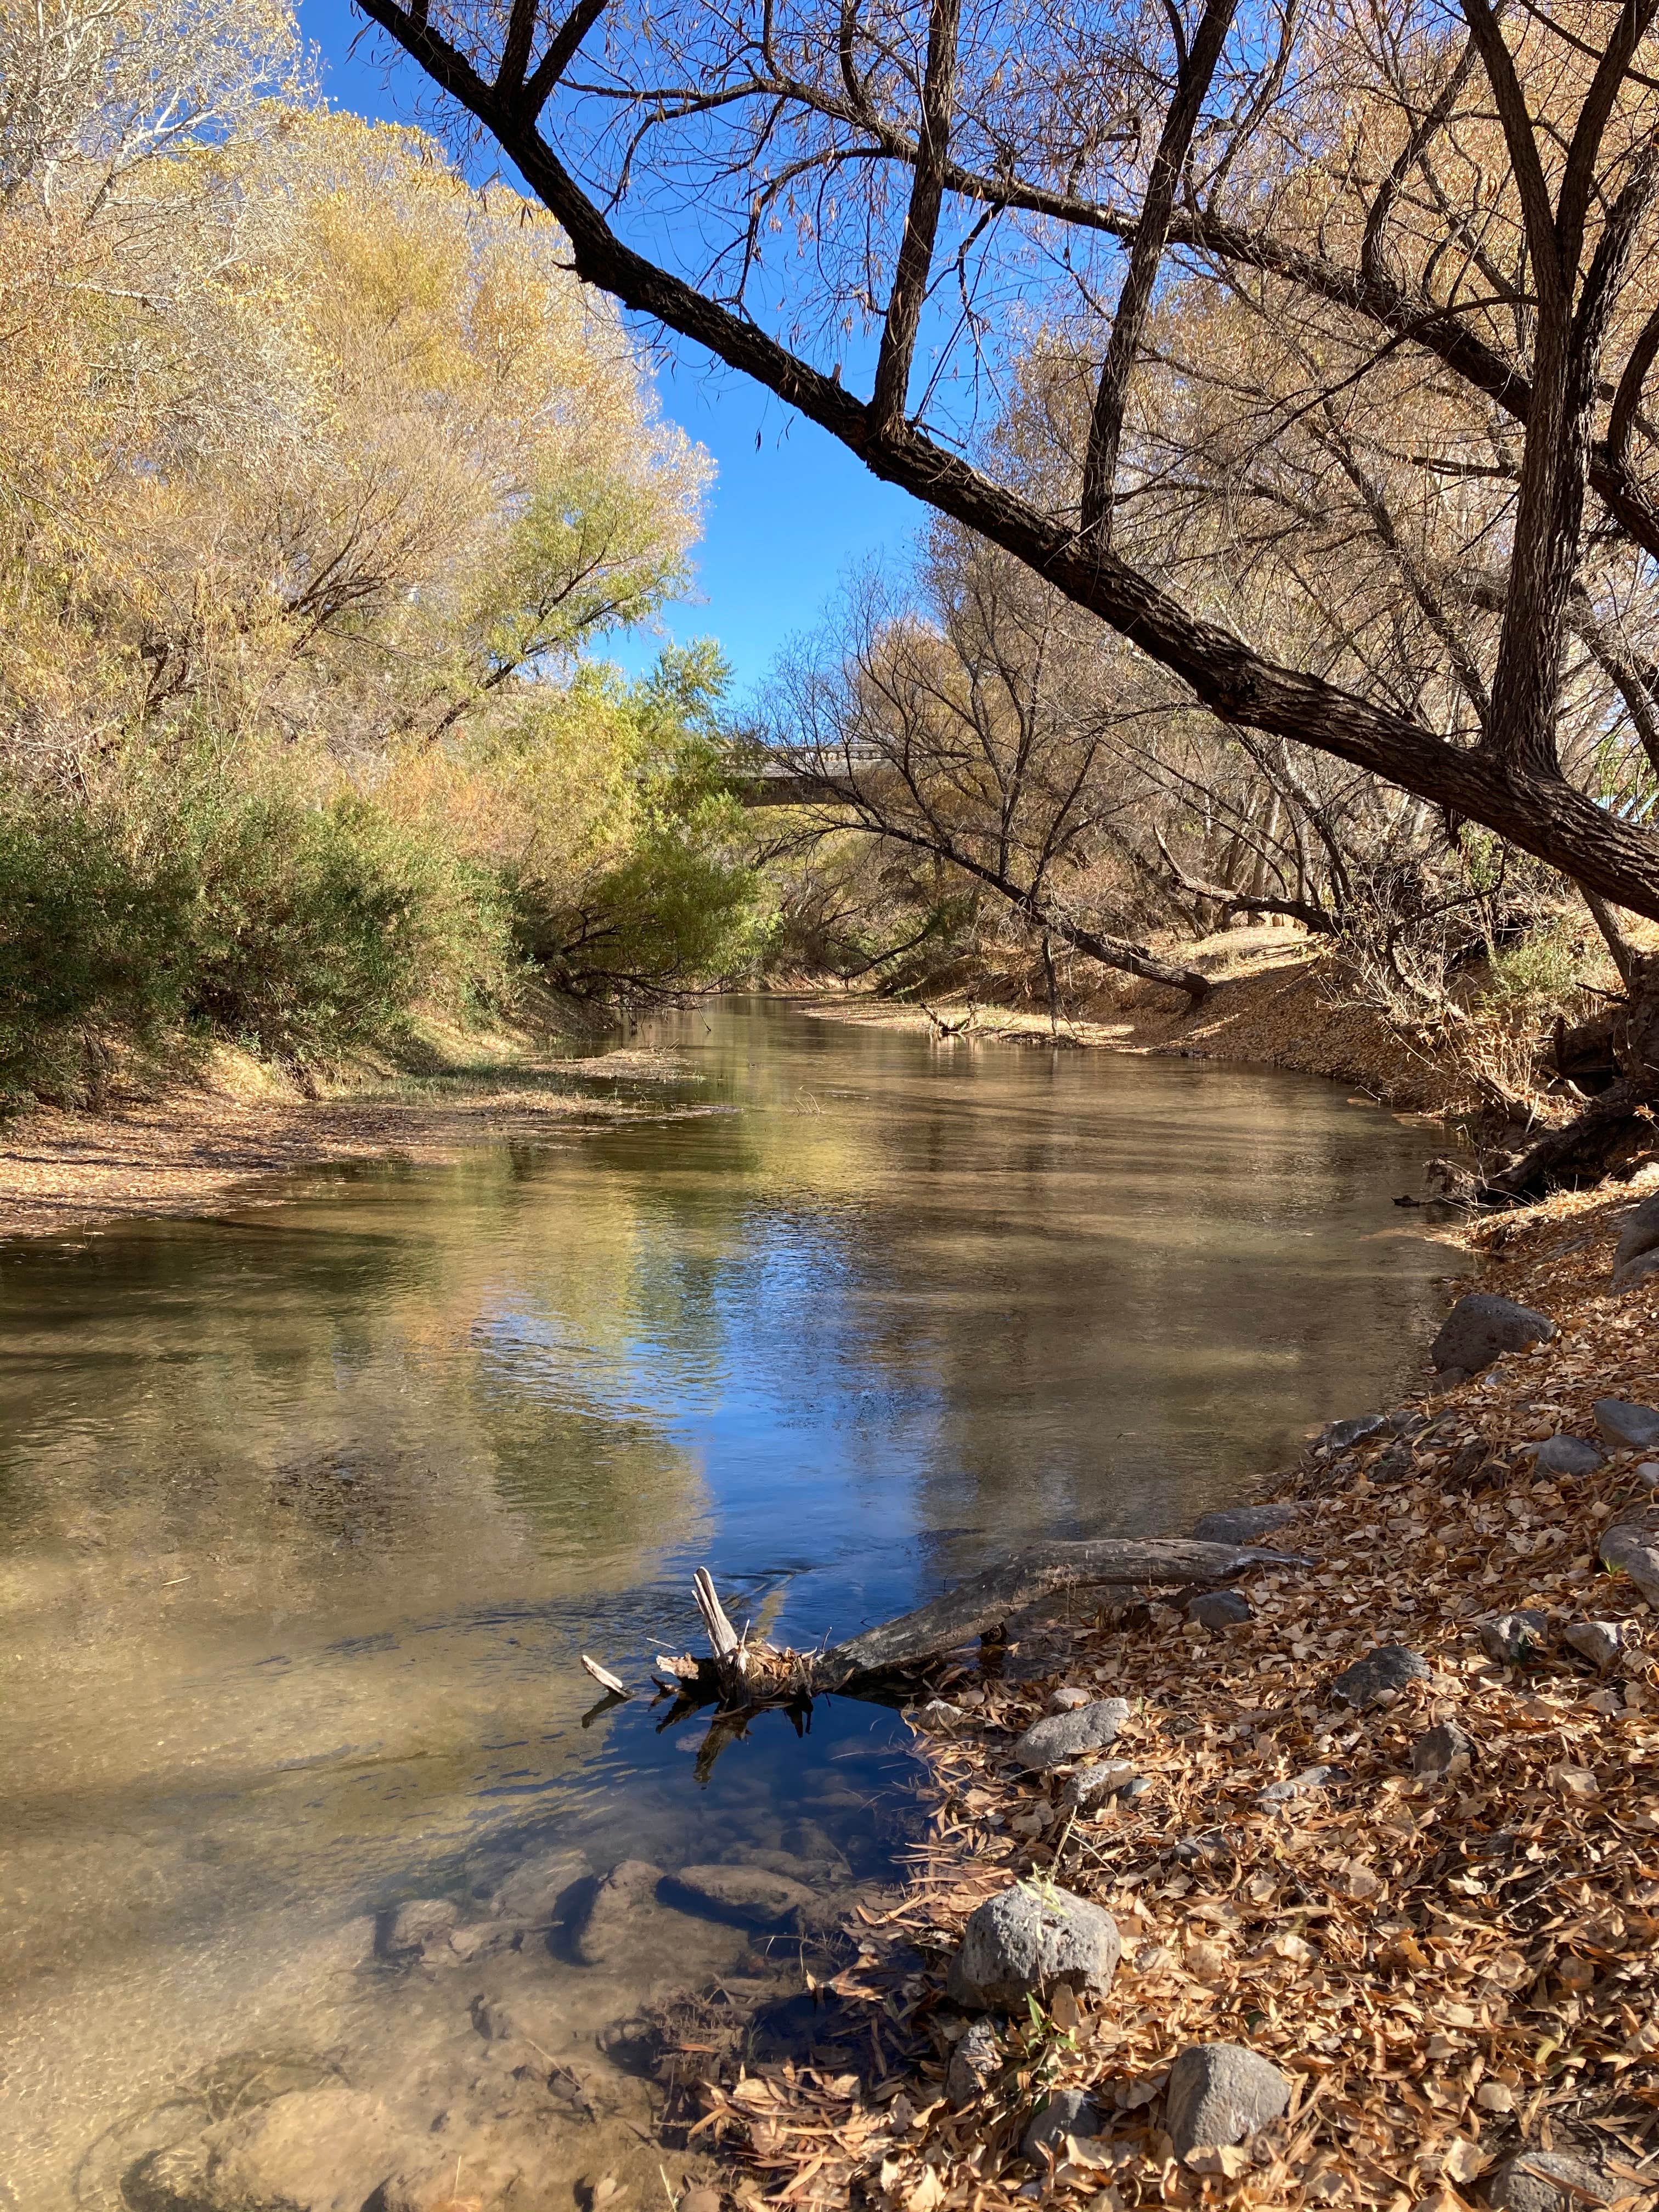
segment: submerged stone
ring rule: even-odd
[[[653,1903],[664,1876],[662,1869],[650,1863],[629,1859],[619,1863],[597,1887],[574,1933],[574,1950],[581,1963],[592,1966],[604,1965],[635,1929],[641,1910]]]
[[[1196,1522],[1192,1534],[1196,1540],[1250,1546],[1304,1516],[1309,1510],[1302,1504],[1284,1503],[1232,1508],[1206,1513]]]
[[[699,1905],[747,1920],[774,1926],[797,1925],[814,1914],[820,1902],[816,1892],[795,1879],[757,1864],[704,1864],[684,1867],[670,1878],[669,1887],[687,1893]]]

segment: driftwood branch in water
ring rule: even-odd
[[[805,1707],[819,1693],[840,1690],[856,1695],[882,1678],[915,1669],[1060,1592],[1093,1586],[1181,1585],[1226,1583],[1255,1566],[1287,1563],[1290,1555],[1268,1550],[1174,1538],[1139,1541],[1119,1539],[1041,1544],[978,1573],[928,1604],[826,1650],[798,1651],[738,1634],[721,1607],[708,1571],[699,1569],[693,1582],[698,1606],[709,1635],[713,1656],[657,1656],[659,1688],[672,1688],[679,1700],[669,1722],[695,1705],[716,1699],[729,1711],[781,1704]]]
[[[810,1678],[813,1692],[852,1688],[860,1680],[913,1667],[939,1656],[1059,1591],[1088,1585],[1223,1583],[1255,1565],[1283,1559],[1284,1554],[1186,1539],[1105,1540],[1036,1545],[978,1573],[928,1604],[823,1652],[810,1663]]]
[[[632,1694],[619,1678],[584,1653],[579,1655],[581,1666],[592,1679],[613,1697],[626,1699]]]

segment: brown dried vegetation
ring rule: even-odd
[[[1210,1635],[1158,1602],[1054,1624],[954,1672],[945,1692],[967,1718],[920,1741],[933,1825],[897,1905],[863,1908],[849,1931],[857,1955],[826,1987],[866,2013],[874,2072],[702,2063],[695,2135],[736,2161],[738,2201],[992,2209],[1036,2194],[1060,2205],[1360,2205],[1455,2212],[1498,2160],[1519,2149],[1577,2149],[1600,2165],[1618,2202],[1647,2202],[1659,2153],[1659,2026],[1651,1960],[1659,1911],[1659,1641],[1635,1589],[1597,1565],[1600,1534],[1649,1498],[1633,1453],[1614,1451],[1593,1476],[1538,1479],[1524,1445],[1554,1432],[1594,1437],[1596,1396],[1651,1397],[1659,1371],[1659,1285],[1614,1299],[1604,1287],[1625,1196],[1566,1196],[1475,1231],[1492,1255],[1482,1284],[1545,1306],[1561,1324],[1556,1338],[1423,1405],[1430,1424],[1406,1445],[1387,1433],[1344,1454],[1316,1448],[1279,1487],[1308,1510],[1279,1540],[1304,1547],[1312,1567],[1266,1571],[1251,1584],[1255,1621]],[[956,2112],[943,2097],[945,2059],[963,2024],[942,1999],[942,1966],[973,1906],[1016,1878],[1050,1879],[1111,1909],[1124,1935],[1124,1966],[1103,2004],[1057,1998],[1001,2029],[1001,2067],[976,2100]],[[1182,2047],[1218,2039],[1248,2044],[1285,2068],[1296,2084],[1288,2114],[1246,2145],[1176,2160],[1162,2124],[1162,2083]],[[1150,1785],[1091,1817],[1060,1810],[1058,1778],[1018,1775],[1006,1748],[1062,1682],[1129,1696],[1134,1717],[1114,1747]],[[1067,2142],[1053,2172],[1036,2175],[1018,2152],[1024,2124],[1049,2087],[1086,2086],[1105,2117],[1100,2136]],[[1333,1675],[1379,1643],[1420,1650],[1430,1674],[1363,1715],[1333,1703]],[[1527,1605],[1551,1617],[1549,1649],[1525,1670],[1487,1659],[1475,1634],[1480,1620]],[[1432,1723],[1455,1718],[1474,1740],[1473,1765],[1442,1781],[1414,1777],[1410,1747]],[[1625,1621],[1629,1642],[1606,1678],[1559,1643],[1560,1626],[1592,1616]],[[1262,1788],[1321,1761],[1343,1777],[1263,1810]]]

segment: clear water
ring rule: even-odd
[[[1419,1180],[1424,1138],[1318,1082],[1264,1071],[924,1039],[738,1000],[661,1018],[634,1036],[684,1057],[677,1097],[730,1111],[604,1131],[548,1149],[483,1146],[454,1168],[316,1173],[215,1217],[0,1248],[0,1767],[7,1778],[0,1857],[0,2201],[27,2212],[100,2201],[81,2163],[101,2132],[304,2005],[306,1948],[365,1910],[464,1886],[491,1854],[568,1839],[600,1869],[624,1855],[680,1865],[817,1825],[860,1871],[880,1866],[905,1773],[901,1723],[882,1711],[836,1700],[802,1741],[775,1715],[699,1776],[696,1725],[664,1735],[642,1700],[593,1718],[580,1650],[642,1681],[652,1655],[696,1641],[690,1572],[705,1562],[772,1632],[798,1642],[850,1634],[1037,1532],[1175,1531],[1284,1461],[1312,1422],[1389,1401],[1419,1362],[1448,1253],[1390,1203]]]

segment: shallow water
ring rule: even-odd
[[[1312,1422],[1388,1401],[1419,1360],[1446,1252],[1390,1202],[1419,1182],[1425,1138],[1321,1083],[1265,1071],[932,1040],[812,1018],[775,1003],[726,1002],[649,1023],[629,1042],[666,1046],[684,1065],[664,1097],[729,1110],[607,1128],[541,1150],[483,1146],[454,1168],[318,1173],[214,1217],[1,1248],[0,1752],[8,1807],[0,1846],[0,2201],[26,2212],[110,2203],[112,2163],[88,2152],[229,2052],[299,2032],[339,1930],[405,1897],[470,1894],[527,1850],[580,1850],[598,1872],[629,1856],[672,1867],[762,1849],[879,1874],[902,1826],[905,1729],[893,1715],[843,1700],[822,1704],[805,1740],[774,1715],[703,1772],[697,1724],[662,1735],[643,1699],[592,1717],[580,1650],[642,1681],[652,1654],[695,1640],[690,1571],[705,1561],[767,1628],[797,1643],[851,1633],[1035,1533],[1173,1531],[1283,1461]],[[585,2038],[667,1977],[731,1964],[711,1931],[605,1982],[550,1955],[537,1969]]]

